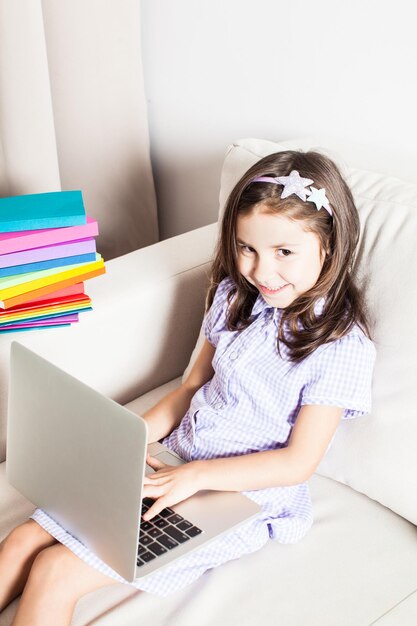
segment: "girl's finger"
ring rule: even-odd
[[[170,479],[168,475],[159,476],[158,473],[156,473],[146,477],[148,480],[145,482],[144,480],[144,484],[155,485],[162,485],[167,483]]]
[[[156,472],[155,474],[145,475],[143,480],[143,484],[146,485],[151,485],[155,486],[165,484],[170,481],[168,476],[159,477]]]
[[[151,500],[156,500],[162,496],[164,492],[161,492],[161,487],[154,485],[144,485],[143,491],[142,492],[142,496],[145,497],[153,499]]]
[[[146,459],[146,463],[155,470],[164,468],[167,465],[160,460],[147,454]]]
[[[144,521],[148,521],[150,520],[158,514],[166,507],[170,505],[170,503],[167,499],[167,498],[163,496],[156,500],[152,506],[149,509],[143,516]]]

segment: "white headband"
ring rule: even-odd
[[[283,190],[280,197],[283,199],[295,193],[301,200],[315,203],[317,210],[324,208],[332,217],[332,210],[325,194],[325,189],[317,189],[310,185],[314,184],[312,179],[302,178],[297,170],[292,170],[289,176],[279,177],[274,177],[262,176],[255,178],[249,182],[268,182],[276,184],[283,185]],[[311,187],[309,189],[305,188],[309,186]]]

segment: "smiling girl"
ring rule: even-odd
[[[241,491],[262,506],[259,516],[153,574],[129,584],[39,509],[30,520],[13,531],[0,546],[0,608],[24,590],[14,625],[69,625],[76,600],[90,591],[118,581],[155,594],[166,595],[194,581],[207,570],[260,548],[272,538],[282,543],[300,542],[313,523],[313,511],[307,482],[330,445],[340,421],[369,413],[375,350],[370,338],[362,297],[353,281],[352,268],[359,235],[359,219],[352,195],[335,164],[320,153],[287,151],[268,156],[254,165],[235,186],[226,205],[207,298],[207,309],[204,321],[205,342],[196,361],[184,383],[145,414],[151,442],[159,440],[189,462],[179,467],[166,466],[154,457],[147,460],[156,472],[145,478],[144,495],[154,500],[144,517],[149,523],[161,510],[203,489]]]

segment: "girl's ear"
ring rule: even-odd
[[[323,263],[326,258],[331,256],[332,253],[329,245],[327,245],[323,247],[321,253],[322,251],[322,255]]]

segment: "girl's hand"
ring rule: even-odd
[[[148,465],[154,469],[155,473],[145,476],[144,481],[143,497],[148,497],[156,500],[150,508],[143,516],[143,520],[149,520],[159,513],[164,508],[175,504],[189,497],[201,489],[199,482],[200,478],[200,470],[201,462],[197,461],[193,461],[179,466],[170,466],[155,458],[147,455],[146,461]]]

